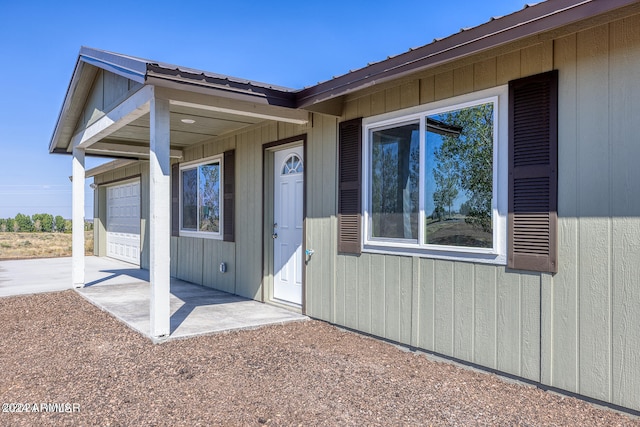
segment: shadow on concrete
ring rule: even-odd
[[[230,304],[249,301],[251,300],[235,295],[229,294],[224,292],[185,282],[180,283],[172,283],[170,291],[171,295],[178,299],[183,303],[170,317],[170,333],[173,334],[189,317],[192,313],[200,307],[206,307],[225,304]]]
[[[100,269],[99,273],[106,273],[110,275],[92,281],[87,283],[85,283],[84,287],[89,287],[93,286],[110,281],[114,283],[122,283],[122,280],[114,280],[117,279],[124,279],[129,282],[132,280],[128,280],[124,278],[130,278],[137,279],[141,281],[149,281],[149,271],[137,268],[125,269],[101,270]]]
[[[170,286],[170,335],[159,340],[183,338],[207,334],[257,327],[270,324],[278,324],[309,319],[307,317],[295,312],[210,288],[183,281],[172,276]],[[94,304],[102,308],[134,329],[155,341],[159,339],[150,336],[150,307],[151,287],[149,281],[149,271],[136,268],[122,262],[119,266],[111,260],[93,259],[93,269],[87,271],[88,281],[84,287],[76,291]]]

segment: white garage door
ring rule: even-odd
[[[122,184],[111,186],[107,188],[107,213],[106,224],[107,256],[138,265],[140,262],[140,181],[136,180]]]

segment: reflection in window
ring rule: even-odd
[[[220,212],[220,166],[218,162],[213,164],[203,165],[198,167],[199,177],[199,231],[219,232]]]
[[[494,234],[494,221],[501,221],[501,216],[494,218],[496,214],[494,175],[496,168],[494,161],[496,100],[486,100],[432,112],[413,113],[411,117],[399,118],[393,124],[391,120],[366,128],[367,172],[366,241],[375,246],[388,247],[398,245],[404,248],[416,247],[424,250],[463,248],[496,249],[497,244]]]
[[[303,173],[303,163],[299,156],[295,154],[293,154],[288,157],[283,166],[281,173],[283,175],[299,173]]]
[[[426,117],[425,213],[426,218],[425,237],[426,244],[488,248],[493,247],[492,212],[493,174],[493,102],[436,114]]]
[[[220,191],[220,163],[217,161],[211,163],[200,165],[187,169],[182,169],[182,230],[197,231],[220,233],[220,208],[221,204]]]
[[[197,180],[197,169],[191,169],[182,171],[182,228],[189,230],[197,230],[197,195],[198,191]]]
[[[372,132],[371,159],[371,227],[372,237],[409,239],[418,241],[419,183],[419,123],[412,123],[401,126],[379,130]]]

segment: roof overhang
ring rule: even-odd
[[[171,65],[158,63],[129,56],[83,47],[80,52],[68,90],[49,147],[51,153],[70,153],[75,146],[82,148],[89,155],[143,159],[148,157],[148,118],[151,101],[154,97],[170,101],[172,117],[172,157],[181,157],[182,148],[191,144],[267,120],[298,124],[305,124],[310,120],[308,111],[295,108],[295,94],[292,90]],[[96,120],[79,130],[77,125],[95,79],[101,69],[141,84],[139,88]],[[178,119],[195,116],[200,125],[189,128],[181,124]]]
[[[84,47],[80,51],[49,148],[52,153],[70,153],[74,145],[84,148],[87,155],[92,155],[143,159],[147,156],[150,100],[154,97],[169,100],[171,116],[171,142],[174,156],[179,156],[185,147],[267,120],[297,124],[308,123],[310,111],[341,116],[345,98],[358,91],[412,74],[484,53],[489,54],[496,48],[506,49],[529,40],[587,26],[620,14],[637,13],[640,9],[639,0],[548,0],[486,23],[379,62],[298,91],[276,86]],[[92,85],[100,69],[131,80],[139,86],[115,107],[80,131],[77,125]],[[199,122],[194,128],[183,125],[184,120],[195,116]]]

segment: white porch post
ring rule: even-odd
[[[170,124],[169,101],[164,99],[158,99],[154,96],[150,102],[150,215],[150,275],[151,289],[150,312],[150,328],[151,336],[156,337],[168,336],[170,332],[170,201]]]
[[[72,174],[72,283],[75,288],[84,288],[85,280],[84,225],[84,209],[85,195],[84,191],[85,177],[85,152],[83,148],[73,146]]]

